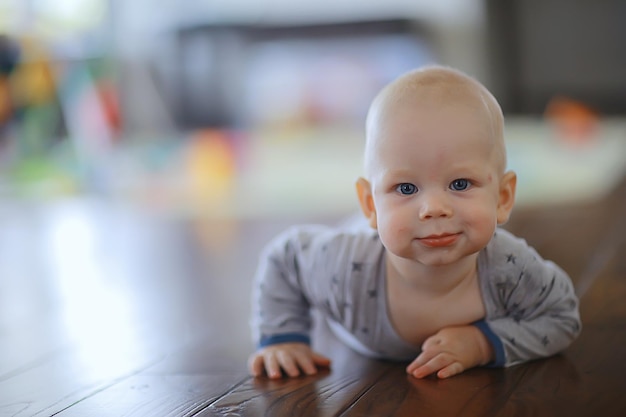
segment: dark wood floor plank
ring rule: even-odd
[[[223,338],[217,341],[204,337],[198,337],[194,342],[189,342],[177,350],[162,355],[155,363],[145,367],[134,374],[116,379],[108,378],[109,384],[85,393],[72,405],[61,410],[60,416],[162,416],[194,415],[218,398],[248,378],[242,349],[229,349],[225,346],[228,340]],[[57,404],[57,409],[64,404]],[[154,345],[149,341],[148,346]]]
[[[251,349],[251,344],[237,347],[233,346],[229,347],[228,342],[229,340],[225,334],[224,337],[217,340],[213,338],[201,338],[189,343],[176,352],[172,352],[165,358],[146,370],[141,374],[148,375],[196,374],[218,374],[239,373],[243,374],[247,373],[246,363],[247,355]]]
[[[212,354],[205,354],[204,360],[220,365],[219,369],[242,373],[250,349],[247,302],[223,318],[236,294],[241,296],[243,286],[247,287],[255,262],[235,263],[228,257],[213,252],[207,255],[204,245],[198,244],[197,227],[183,220],[171,219],[90,201],[76,201],[45,207],[20,207],[2,210],[0,214],[0,312],[0,415],[49,415],[118,383],[155,363],[197,340],[203,340]],[[254,259],[261,243],[253,239],[243,247],[241,254]],[[224,244],[222,250],[234,257],[235,252]],[[164,367],[177,368],[173,362]]]
[[[68,408],[56,415],[63,417],[113,417],[167,417],[192,416],[196,414],[225,393],[231,390],[246,377],[241,374],[215,374],[173,375],[136,375],[126,379],[119,383]]]
[[[622,332],[626,323],[622,323],[619,328],[587,328],[577,343],[563,355],[523,365],[526,370],[523,381],[496,415],[501,417],[518,416],[526,416],[549,417],[558,415],[569,416],[600,416],[618,417],[626,415],[626,402],[624,395],[626,365],[622,359],[623,355],[624,337],[615,335]]]
[[[248,416],[266,415],[271,416],[335,416],[341,414],[347,406],[366,393],[388,369],[379,363],[369,362],[367,366],[360,368],[356,367],[352,372],[334,370],[330,371],[324,370],[315,376],[276,380],[271,380],[264,378],[251,379],[215,402],[197,416],[225,416],[229,415]]]
[[[67,351],[39,365],[4,380],[0,384],[0,415],[23,416],[50,415],[100,391],[121,380],[153,364],[140,359],[136,362],[121,364],[119,368],[112,364],[109,370],[100,369],[97,373],[90,373],[88,368],[82,367],[77,361],[73,351]]]
[[[406,374],[404,366],[392,365],[390,370],[364,395],[359,398],[342,416],[395,416],[399,417],[440,416],[457,416],[461,415],[476,416],[489,415],[505,402],[523,375],[523,370],[519,369],[508,370],[494,369],[474,369],[451,379],[441,380],[434,377],[416,379]]]
[[[336,416],[345,411],[351,404],[364,395],[389,371],[389,363],[370,359],[357,354],[339,341],[324,324],[319,322],[314,331],[314,349],[332,358],[331,370],[320,370],[319,375],[290,379],[270,380],[263,377],[250,379],[209,406],[199,416],[227,416],[231,415],[248,416]]]

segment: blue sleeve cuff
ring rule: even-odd
[[[277,344],[284,343],[301,343],[310,344],[310,339],[307,335],[296,333],[286,333],[288,334],[283,334],[268,336],[262,336],[259,343],[259,347],[264,347]]]
[[[495,355],[495,359],[491,362],[484,366],[491,367],[503,367],[506,362],[504,347],[499,337],[494,333],[485,320],[480,320],[473,323],[485,336],[493,348]]]

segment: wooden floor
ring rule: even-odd
[[[74,201],[41,206],[13,203],[0,205],[0,416],[416,416],[626,416],[626,188],[624,184],[604,201],[576,206],[516,211],[508,227],[534,245],[543,255],[561,264],[572,276],[581,299],[584,328],[581,337],[562,355],[507,369],[475,369],[448,380],[417,380],[404,374],[404,365],[368,360],[342,346],[320,327],[315,345],[334,360],[332,369],[314,377],[275,381],[247,377],[245,361],[252,348],[248,328],[250,282],[260,248],[265,241],[293,221],[231,222],[174,219],[95,201]]]

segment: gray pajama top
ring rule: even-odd
[[[269,243],[262,254],[253,289],[253,336],[258,346],[297,341],[310,343],[311,308],[318,309],[339,338],[359,352],[374,357],[395,360],[413,360],[420,352],[420,348],[405,341],[397,334],[388,316],[385,277],[385,250],[374,229],[345,230],[318,225],[292,227]],[[554,354],[566,348],[581,331],[578,303],[571,280],[565,272],[553,263],[543,259],[523,240],[502,229],[497,229],[491,241],[478,257],[478,274],[486,317],[475,323],[492,345],[497,356],[492,366],[507,366]]]

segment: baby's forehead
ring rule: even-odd
[[[435,113],[441,108],[444,115],[452,117],[470,117],[472,123],[484,126],[488,131],[484,137],[493,149],[496,162],[503,170],[506,163],[506,154],[503,137],[503,117],[498,103],[488,90],[477,81],[455,70],[444,68],[429,69],[414,71],[402,76],[382,90],[372,104],[368,117],[367,128],[366,161],[374,157],[377,152],[374,148],[385,146],[383,138],[387,136],[382,133],[391,127],[398,114],[403,113],[412,116],[412,112],[422,109],[434,109]]]
[[[406,73],[385,87],[374,100],[368,114],[368,130],[375,129],[391,115],[400,111],[417,111],[421,108],[434,109],[456,107],[463,109],[470,109],[481,119],[476,122],[485,122],[490,125],[495,138],[502,135],[503,116],[499,105],[491,93],[478,81],[456,70],[444,67],[429,67]]]
[[[399,104],[416,103],[444,104],[457,103],[469,103],[473,105],[485,106],[485,95],[489,94],[478,82],[464,75],[451,70],[436,69],[411,72],[399,78],[382,91],[378,105],[382,107],[394,107]]]

